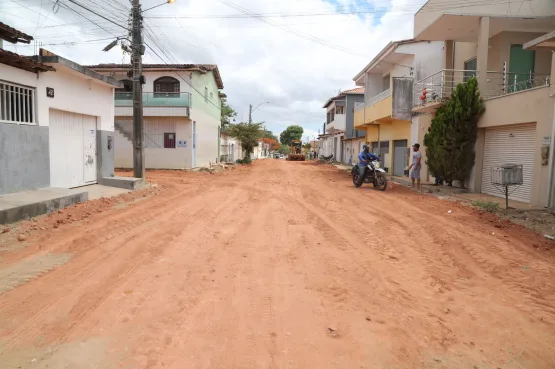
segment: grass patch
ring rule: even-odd
[[[475,200],[471,202],[471,205],[482,210],[492,213],[498,213],[501,209],[498,203],[497,202],[487,201]]]

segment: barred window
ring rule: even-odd
[[[36,92],[35,88],[31,88],[11,83],[0,81],[0,121],[9,123],[28,124],[36,124],[36,106],[35,102],[36,96]]]

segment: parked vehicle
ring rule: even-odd
[[[382,191],[385,191],[387,187],[386,171],[380,167],[380,162],[377,160],[368,164],[365,168],[365,178],[363,183],[371,183],[376,188]],[[352,166],[351,172],[353,184],[356,188],[359,178],[359,167],[356,164]]]
[[[320,161],[327,162],[331,162],[333,158],[333,154],[330,154],[332,155],[326,156],[322,155],[319,157]]]

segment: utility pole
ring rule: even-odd
[[[249,124],[253,123],[252,122],[252,114],[253,108],[251,103],[249,106]]]
[[[144,132],[143,110],[142,91],[142,56],[144,49],[142,38],[142,20],[140,0],[132,0],[132,57],[131,57],[133,72],[132,70],[133,86],[133,159],[134,177],[145,179]]]

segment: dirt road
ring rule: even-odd
[[[367,187],[354,190],[347,175],[330,166],[267,159],[247,168],[212,175],[205,173],[156,172],[149,174],[159,189],[129,195],[124,200],[101,200],[67,209],[35,222],[28,222],[0,236],[0,364],[1,369],[118,368],[222,369],[381,368],[555,368],[555,268],[551,252],[538,236],[468,208],[394,187],[383,193]]]

